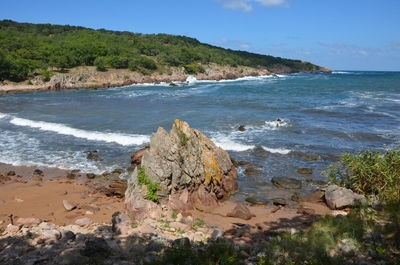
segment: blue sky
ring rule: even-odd
[[[205,42],[224,47],[308,61],[334,69],[351,70],[387,70],[400,71],[400,0],[168,0],[116,0],[112,1],[92,0],[45,1],[41,0],[1,0],[0,19],[10,19],[21,22],[65,24],[147,33],[166,33],[190,36]]]

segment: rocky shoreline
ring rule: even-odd
[[[184,68],[172,67],[167,70],[148,75],[144,75],[140,73],[124,69],[110,69],[104,72],[97,71],[95,67],[79,67],[59,72],[52,76],[50,80],[45,81],[39,76],[34,76],[31,80],[19,83],[5,81],[0,84],[0,94],[5,93],[27,92],[38,91],[73,89],[104,89],[113,87],[126,86],[134,84],[163,83],[185,82],[189,76],[193,76],[198,80],[208,80],[213,81],[228,80],[232,80],[244,77],[257,76],[264,76],[280,74],[293,73],[290,69],[283,68],[281,69],[274,69],[274,73],[264,69],[260,69],[242,66],[233,67],[231,66],[222,66],[214,64],[208,65],[203,65],[205,72],[193,75],[185,73]],[[331,73],[332,69],[324,68],[319,72],[324,73]]]
[[[0,264],[145,264],[159,261],[171,249],[178,248],[205,251],[215,247],[233,248],[245,264],[255,264],[270,240],[283,232],[295,233],[311,225],[320,218],[327,215],[346,215],[349,208],[365,202],[365,198],[347,189],[332,185],[296,199],[296,203],[289,203],[281,198],[269,203],[255,199],[242,203],[228,198],[237,190],[235,165],[228,154],[200,132],[189,127],[187,123],[176,120],[170,132],[160,127],[153,135],[149,146],[132,154],[132,164],[135,168],[127,182],[111,174],[105,175],[82,174],[78,171],[66,171],[54,169],[42,169],[31,167],[16,167],[0,164]]]

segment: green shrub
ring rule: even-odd
[[[46,82],[50,81],[51,77],[56,73],[52,72],[54,71],[44,70],[40,72],[42,79],[42,80]]]
[[[100,71],[106,71],[107,69],[106,70],[106,66],[108,63],[107,58],[105,57],[99,57],[95,59],[94,64],[95,65],[97,70]]]
[[[179,141],[181,146],[186,146],[189,140],[189,139],[185,133],[179,130],[177,132],[179,139]]]
[[[159,201],[159,197],[157,193],[160,189],[161,188],[159,184],[153,182],[145,173],[145,171],[143,167],[139,167],[138,170],[138,178],[137,176],[138,184],[141,185],[145,185],[147,188],[147,192],[145,196],[145,198],[152,201],[157,202]]]
[[[367,195],[377,195],[384,201],[390,203],[400,203],[400,150],[393,150],[382,154],[378,152],[365,151],[355,155],[347,153],[343,154],[338,165],[332,165],[325,173],[330,181],[353,190],[356,192]]]
[[[190,63],[192,64],[188,64],[184,65],[185,71],[185,73],[189,74],[193,74],[204,73],[205,71],[203,67],[195,63]]]

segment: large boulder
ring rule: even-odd
[[[157,209],[161,209],[161,205],[167,206],[180,210],[200,209],[205,210],[216,206],[219,200],[226,199],[237,190],[238,186],[236,181],[237,173],[227,152],[215,145],[212,141],[199,131],[192,128],[185,122],[176,119],[169,133],[161,127],[151,136],[149,148],[144,150],[140,164],[133,172],[129,178],[125,201],[127,209],[137,220],[152,214],[157,213]]]
[[[348,207],[356,206],[358,204],[365,202],[365,197],[356,193],[355,194],[352,190],[337,186],[338,185],[329,185],[325,190],[325,199],[327,204],[330,209],[342,209]]]

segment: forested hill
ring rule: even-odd
[[[141,34],[122,31],[112,31],[103,29],[95,30],[83,27],[42,24],[20,23],[9,20],[1,20],[0,25],[0,80],[22,81],[28,79],[34,72],[46,71],[50,68],[65,69],[81,66],[97,66],[98,71],[104,71],[110,68],[124,68],[147,74],[165,69],[169,67],[184,67],[187,73],[192,74],[204,71],[203,65],[210,63],[233,66],[247,66],[257,68],[275,69],[280,68],[289,69],[289,72],[309,71],[318,71],[324,69],[310,63],[241,51],[226,49],[202,43],[193,38],[163,34]]]

